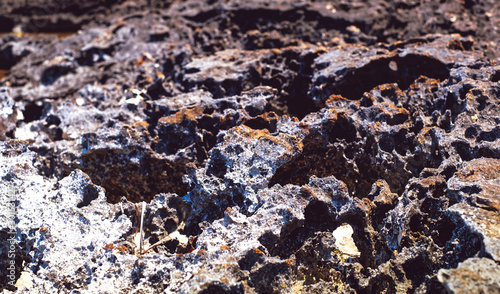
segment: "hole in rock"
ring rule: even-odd
[[[456,141],[451,144],[455,149],[460,156],[462,160],[467,161],[469,161],[473,159],[474,157],[473,151],[471,147],[467,142],[460,141]]]
[[[41,75],[40,82],[45,86],[53,84],[56,80],[65,75],[71,72],[72,72],[72,68],[63,66],[53,66],[44,70]]]
[[[0,33],[7,33],[11,32],[13,28],[15,23],[11,17],[0,16]]]
[[[356,137],[357,132],[355,127],[344,114],[340,114],[342,115],[339,115],[337,120],[331,129],[330,133],[333,138],[341,139],[345,139],[347,143],[348,142],[353,142]]]
[[[394,135],[385,133],[381,135],[379,142],[379,146],[381,150],[391,153],[394,150],[395,146]]]
[[[187,194],[187,184],[183,183],[182,178],[186,171],[185,165],[181,164],[177,164],[165,159],[154,158],[148,154],[142,154],[137,150],[117,150],[102,149],[94,151],[89,151],[82,154],[79,168],[91,177],[93,183],[102,186],[106,191],[106,196],[109,203],[118,203],[124,195],[131,202],[150,201],[156,194],[171,192],[181,196]]]
[[[280,238],[276,244],[267,248],[272,256],[280,256],[280,258],[285,259],[289,258],[293,254],[304,244],[304,242],[314,234],[314,231],[308,228],[304,227],[300,227],[295,229],[288,234]]]
[[[258,263],[264,263],[265,260],[263,255],[258,253],[254,249],[250,249],[241,260],[238,261],[238,266],[239,264],[240,269],[250,271],[255,264]]]
[[[437,245],[442,247],[443,246],[451,239],[453,235],[453,231],[456,229],[456,225],[447,217],[444,217],[437,225],[437,236],[432,236],[434,241]]]
[[[264,247],[266,247],[269,252],[270,252],[274,249],[276,244],[278,243],[279,237],[273,233],[269,231],[265,232],[258,240]]]
[[[93,47],[88,48],[80,53],[80,56],[76,58],[77,61],[80,66],[92,66],[96,63],[104,61],[106,61],[107,57],[105,56],[110,56],[114,54],[115,48],[114,46],[110,46],[109,48],[99,48],[95,46],[91,46]]]
[[[221,149],[214,149],[210,158],[207,164],[207,172],[206,170],[207,175],[211,175],[215,176],[219,178],[223,178],[226,173],[226,162],[224,157],[220,150]]]
[[[305,222],[306,226],[317,229],[323,231],[331,231],[334,227],[334,223],[330,216],[327,204],[321,201],[313,201],[307,205],[304,212],[305,218]]]
[[[409,223],[409,227],[411,231],[415,232],[419,231],[423,231],[424,229],[425,228],[421,226],[424,224],[422,216],[420,214],[416,214],[412,216]]]
[[[42,20],[36,21],[36,25],[29,23],[23,27],[23,31],[29,34],[34,35],[55,35],[59,38],[63,38],[76,33],[81,29],[81,25],[76,23],[69,19],[60,18],[56,18],[55,21]],[[33,11],[33,13],[46,16],[48,11],[44,11],[46,8],[39,11]],[[79,9],[75,7],[75,10],[78,11]]]
[[[468,127],[465,132],[465,136],[468,140],[469,139],[476,137],[478,133],[477,127],[473,126],[472,127]]]
[[[293,53],[288,56],[285,52],[284,56],[287,60],[286,68],[290,68],[295,64],[297,68],[293,71],[297,73],[293,75],[289,82],[285,82],[283,90],[283,98],[287,106],[287,111],[290,116],[295,116],[300,119],[312,112],[318,111],[320,108],[316,106],[309,92],[312,77],[314,60],[317,56],[317,54],[308,54],[304,56],[293,56]]]
[[[460,262],[474,256],[484,256],[481,238],[476,233],[471,231],[471,228],[464,224],[461,219],[453,219],[456,228],[453,230],[451,238],[448,240],[443,248],[443,254],[439,262],[441,268],[456,268]]]
[[[277,120],[278,119],[270,120],[266,119],[262,117],[258,117],[248,120],[243,124],[253,129],[260,130],[265,129],[269,130],[270,134],[276,132]]]
[[[315,105],[313,100],[309,97],[308,93],[310,81],[310,78],[302,77],[297,77],[290,82],[288,86],[284,87],[287,94],[282,98],[286,101],[288,115],[297,117],[299,120],[303,118],[308,114],[312,112],[318,111],[320,108]]]
[[[320,108],[316,105],[309,92],[313,71],[314,60],[320,53],[309,53],[305,55],[301,55],[291,50],[285,50],[279,54],[263,60],[263,64],[269,64],[270,68],[263,67],[262,76],[262,84],[270,86],[278,90],[277,100],[275,101],[277,109],[273,110],[278,113],[284,114],[301,119],[308,114],[319,110]]]
[[[91,185],[88,185],[83,188],[83,191],[84,195],[81,202],[77,204],[78,209],[79,208],[87,206],[94,200],[98,198],[99,193],[99,189],[95,186]]]
[[[284,288],[285,289],[290,288],[288,280],[283,277],[289,277],[291,274],[291,270],[289,265],[285,263],[272,262],[268,262],[261,267],[254,271],[250,272],[249,278],[248,285],[254,288],[256,293],[272,293],[274,294],[281,292],[276,289]]]
[[[495,72],[490,78],[491,82],[499,82],[500,80],[500,71]]]
[[[245,291],[242,283],[232,286],[228,286],[218,281],[214,282],[211,282],[207,287],[198,293],[203,294],[219,294],[223,293],[230,294],[241,294],[245,293]]]
[[[492,131],[486,132],[484,131],[480,133],[479,137],[477,139],[478,142],[482,141],[486,141],[491,142],[496,141],[499,137],[500,139],[500,127],[496,127],[491,130]]]
[[[485,109],[486,107],[490,105],[490,103],[488,101],[487,97],[483,96],[477,98],[478,104],[479,104],[477,109],[480,111],[486,110]]]
[[[267,29],[275,27],[275,23],[281,23],[285,21],[291,23],[296,22],[304,16],[296,11],[281,11],[262,9],[241,9],[236,11],[232,12],[231,17],[231,22],[238,26],[242,34],[243,34],[251,30],[258,30],[263,32]],[[254,49],[252,48],[246,48],[249,49]]]
[[[353,100],[357,100],[361,98],[364,93],[369,91],[379,85],[390,83],[397,83],[400,89],[404,91],[420,76],[424,76],[441,80],[449,78],[449,71],[445,64],[436,59],[426,56],[414,54],[409,54],[403,57],[380,58],[373,61],[347,75],[343,81],[336,85],[336,92],[344,97]]]
[[[326,17],[317,11],[299,8],[279,11],[268,9],[241,9],[234,11],[229,15],[230,19],[230,23],[234,23],[238,27],[242,34],[252,30],[257,30],[261,33],[264,33],[277,30],[288,39],[295,39],[300,38],[302,41],[311,43],[324,42],[324,37],[321,33],[325,31],[338,30],[345,30],[346,26],[354,25],[364,31],[366,23],[352,19],[346,20],[342,18],[338,18]],[[310,29],[317,33],[304,34],[304,31]],[[254,50],[254,47],[246,47],[245,50]]]
[[[397,162],[396,158],[392,161],[387,161],[383,163],[373,163],[372,158],[376,156],[372,154],[375,142],[369,142],[363,147],[354,147],[353,156],[352,160],[345,156],[345,150],[340,146],[325,147],[325,139],[320,136],[312,136],[303,139],[304,148],[302,153],[277,169],[275,175],[270,179],[269,188],[275,184],[285,185],[287,184],[304,185],[308,183],[311,176],[314,175],[320,178],[333,175],[339,180],[343,181],[348,187],[350,193],[362,198],[368,195],[374,182],[380,179],[385,180],[389,185],[392,192],[399,194],[403,193],[404,187],[411,175],[411,173],[405,170],[403,162]]]
[[[495,148],[482,147],[478,149],[477,150],[477,157],[493,158],[500,159],[500,150],[499,150]]]
[[[430,276],[434,274],[435,270],[434,269],[435,265],[432,261],[427,259],[420,255],[415,258],[410,260],[403,264],[403,268],[405,272],[407,279],[411,281],[414,289],[418,287],[422,283],[426,280],[426,276]]]
[[[26,105],[23,113],[24,117],[24,121],[28,123],[39,119],[42,116],[44,107],[43,102],[37,101],[39,102],[32,102]]]
[[[280,237],[277,236],[267,231],[259,240],[268,250],[272,256],[280,256],[280,258],[288,258],[303,246],[306,241],[314,236],[317,231],[332,231],[335,227],[335,221],[330,217],[330,213],[327,204],[321,201],[311,201],[306,207],[304,212],[305,216],[305,221],[303,226],[294,229]]]

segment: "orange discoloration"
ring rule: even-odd
[[[146,53],[143,53],[141,57],[137,60],[136,65],[139,66],[140,66],[147,61],[152,61],[153,59],[150,54]]]
[[[336,121],[338,119],[339,113],[333,108],[329,108],[331,109],[326,109],[326,110],[328,113],[328,119],[331,121]],[[339,114],[341,115],[345,114],[343,113]]]
[[[275,136],[271,135],[268,129],[253,129],[245,125],[234,127],[234,131],[233,135],[240,136],[246,138],[258,139],[260,142],[264,142],[274,144],[286,148],[286,152],[282,156],[290,156],[299,152],[303,149],[303,145],[302,140],[294,136],[284,133],[280,133]]]
[[[499,213],[500,211],[500,204],[492,202],[488,204],[490,206],[497,210]]]
[[[325,105],[329,108],[334,108],[336,104],[336,103],[351,102],[351,101],[344,97],[340,95],[334,95],[336,94],[332,95],[325,101]]]
[[[149,126],[149,123],[145,121],[137,121],[139,122],[135,122],[133,125],[134,128],[146,128],[146,130]]]
[[[435,127],[424,127],[417,137],[418,142],[422,145],[425,145],[426,143],[426,138],[428,138],[432,139],[433,134],[430,132],[435,129],[437,130],[439,128]]]
[[[272,51],[272,52],[276,54],[280,54],[281,52],[281,50],[277,48],[273,48]]]
[[[404,44],[404,42],[402,41],[396,41],[395,43],[394,41],[394,46],[398,46]]]
[[[103,247],[104,250],[112,250],[114,248],[114,244],[112,243],[110,243],[104,246]]]
[[[9,70],[0,69],[0,80],[4,78],[9,74]]]
[[[231,250],[229,246],[223,245],[221,246],[221,250],[225,250],[231,252]]]
[[[164,80],[165,79],[165,75],[162,73],[158,71],[157,70],[156,74],[160,79]]]
[[[492,180],[500,177],[500,165],[496,164],[492,164],[490,165],[482,166],[478,166],[474,168],[467,167],[463,170],[460,170],[457,174],[458,177],[465,181],[474,181],[482,179],[488,180]]]
[[[317,54],[321,54],[327,51],[327,48],[323,46],[320,46],[312,53]]]
[[[138,67],[142,65],[145,61],[143,58],[144,57],[142,57],[138,59],[136,63],[136,67],[137,65]]]
[[[251,129],[251,128],[244,125],[238,127],[238,129],[243,136],[246,136],[257,139],[265,136],[269,136],[270,134],[269,130],[265,129]]]
[[[264,252],[263,252],[259,249],[255,247],[255,249],[254,247],[255,253],[260,254],[264,254]]]
[[[436,183],[433,179],[429,178],[425,178],[421,180],[420,183],[425,186],[434,186]]]
[[[399,111],[395,114],[401,114],[405,115],[409,117],[410,114],[408,110],[404,108],[399,108],[398,106],[397,111]]]
[[[348,101],[348,99],[343,97],[343,96],[336,94],[332,94],[334,95],[331,95],[327,101],[331,100],[333,101],[338,100],[336,101],[341,101],[343,100]]]
[[[387,87],[387,84],[384,84],[380,86],[380,90],[383,91],[390,89],[392,89],[392,86],[391,88]]]
[[[445,181],[443,177],[441,176],[434,176],[430,177],[424,178],[419,181],[420,184],[427,187],[433,187],[439,184],[439,183],[443,183]]]
[[[203,111],[202,107],[198,106],[195,107],[187,109],[183,109],[172,115],[165,117],[160,118],[159,122],[161,123],[168,124],[179,124],[183,122],[185,120],[195,120],[199,119],[202,115]]]
[[[126,246],[122,245],[119,245],[115,248],[116,252],[124,254],[129,252],[129,250]]]
[[[263,140],[267,140],[277,145],[282,145],[288,142],[283,142],[280,140],[281,138],[268,135],[266,135],[262,137]]]
[[[436,79],[428,78],[424,76],[421,76],[415,80],[410,86],[410,89],[420,89],[422,85],[423,84],[429,86],[436,87],[439,85],[440,81],[441,80]]]
[[[375,206],[372,201],[367,198],[364,198],[358,202],[357,207],[358,207],[367,214],[371,213],[370,212]]]

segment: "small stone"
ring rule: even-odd
[[[360,252],[356,246],[352,237],[354,232],[352,227],[348,224],[343,224],[333,231],[333,235],[335,238],[335,245],[345,257],[360,257]]]

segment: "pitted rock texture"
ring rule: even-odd
[[[500,5],[495,1],[199,1],[50,1],[14,2],[0,0],[0,60],[0,271],[1,290],[5,293],[441,293],[497,293],[499,288],[500,244],[500,83],[499,48]]]
[[[500,268],[497,263],[489,259],[483,258],[471,258],[458,265],[458,269],[440,270],[438,274],[439,280],[444,283],[447,289],[452,292],[461,293],[481,292],[484,293],[495,293],[500,291]],[[485,269],[489,269],[486,272]]]

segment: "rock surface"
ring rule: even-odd
[[[447,270],[440,270],[438,274],[438,278],[446,287],[450,292],[457,293],[498,293],[500,290],[500,268],[496,262],[486,258],[471,258],[459,264],[458,268]]]
[[[445,293],[495,293],[499,291],[500,237],[500,85],[499,46],[500,7],[497,1],[278,1],[88,1],[84,3],[53,1],[16,2],[0,0],[0,65],[0,238],[0,289],[5,293]]]

